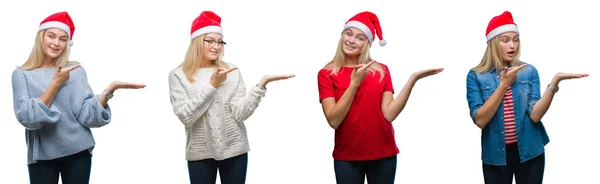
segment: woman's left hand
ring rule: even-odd
[[[425,77],[426,77],[437,74],[443,71],[445,69],[443,68],[434,68],[432,69],[422,70],[414,73],[411,75],[411,79],[415,81],[415,82]]]
[[[559,83],[564,80],[574,79],[581,78],[589,76],[588,74],[582,73],[566,73],[558,72],[553,78],[550,83],[550,85],[554,86],[558,86]]]
[[[145,84],[141,84],[131,83],[119,81],[113,81],[109,86],[107,89],[108,91],[112,93],[118,89],[136,89],[145,88],[146,86]]]
[[[563,80],[573,79],[577,78],[581,78],[589,76],[588,74],[582,73],[564,73],[560,72],[555,75],[555,79],[559,82]]]
[[[274,81],[283,80],[295,77],[295,75],[293,74],[290,74],[286,75],[265,75],[259,83],[258,85],[260,88],[264,88],[267,84]]]

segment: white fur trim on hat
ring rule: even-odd
[[[37,31],[40,31],[51,28],[57,28],[62,30],[66,32],[67,35],[70,39],[70,27],[67,25],[61,22],[57,21],[49,21],[44,23],[39,26],[39,30]]]
[[[213,32],[218,33],[220,33],[223,37],[222,28],[218,26],[205,26],[207,27],[203,27],[195,31],[191,34],[191,40],[192,40],[197,37],[204,34]]]
[[[354,21],[349,21],[349,22],[345,24],[344,29],[345,30],[350,27],[353,27],[358,29],[364,32],[368,38],[370,43],[373,41],[373,35],[368,27],[364,24],[358,21],[356,21],[352,20]]]
[[[487,37],[487,41],[488,41],[497,36],[503,33],[508,32],[515,32],[518,34],[519,34],[518,27],[514,24],[506,24],[501,26],[500,26],[494,29],[488,33]]]

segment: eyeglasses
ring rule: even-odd
[[[222,41],[216,42],[218,41],[212,40],[203,40],[211,46],[214,46],[215,43],[218,43],[219,46],[223,46],[226,45],[226,42]]]

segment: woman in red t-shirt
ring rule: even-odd
[[[339,41],[335,57],[318,74],[318,81],[320,101],[327,120],[330,126],[335,129],[334,165],[337,183],[351,184],[356,183],[363,184],[366,176],[369,184],[386,183],[393,183],[395,178],[396,164],[396,156],[399,152],[395,142],[394,131],[391,122],[397,117],[404,107],[417,80],[441,72],[442,68],[425,70],[413,73],[396,100],[393,96],[394,90],[389,71],[386,65],[373,61],[368,53],[376,32],[380,40],[380,45],[384,46],[386,42],[382,37],[382,32],[376,15],[370,12],[361,12],[347,21]]]

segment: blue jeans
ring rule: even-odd
[[[216,180],[217,168],[220,174],[221,184],[244,184],[246,179],[247,168],[248,160],[248,153],[246,153],[241,155],[230,158],[223,160],[218,161],[214,159],[207,159],[196,161],[188,161],[188,168],[190,180],[190,184],[215,184]]]
[[[391,157],[376,160],[362,161],[346,161],[334,160],[334,167],[336,176],[336,180],[338,184],[364,184],[365,178],[365,174],[367,179],[368,184],[394,184],[397,162],[397,156],[393,156]]]
[[[36,163],[28,165],[30,184],[58,184],[59,176],[60,175],[63,184],[87,184],[89,183],[91,167],[91,155],[88,150],[84,150],[84,151],[71,155],[51,160],[41,160]]]

